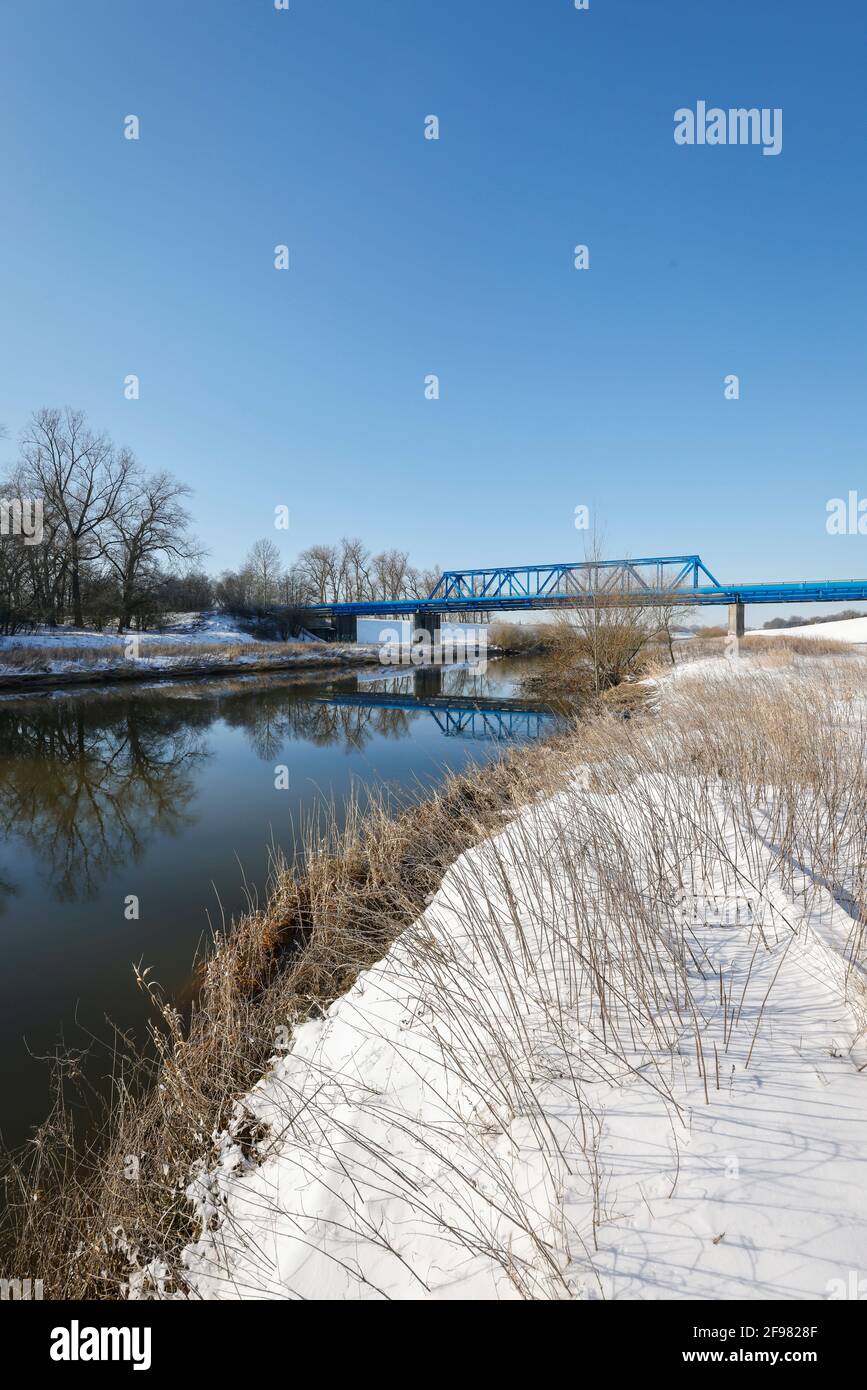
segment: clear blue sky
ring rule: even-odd
[[[268,0],[6,0],[0,21],[0,417],[14,438],[35,406],[73,403],[153,468],[166,467],[193,485],[196,526],[214,570],[238,562],[259,534],[280,540],[287,559],[310,542],[357,533],[374,549],[398,543],[420,564],[462,565],[580,558],[574,506],[592,504],[612,555],[698,551],[722,580],[867,575],[867,538],[826,535],[825,500],[854,488],[865,494],[865,9],[851,0],[593,0],[585,13],[563,0],[296,0],[282,13]],[[784,145],[778,158],[753,147],[677,147],[672,113],[697,103],[784,108]],[[270,528],[278,503],[292,508],[289,537]],[[273,270],[274,244],[290,245],[291,270]],[[573,269],[574,244],[590,245],[591,270]],[[441,400],[424,400],[425,374],[441,376]],[[724,400],[725,374],[740,375],[741,400]],[[126,374],[141,376],[141,400],[123,399]],[[137,144],[121,135],[126,114],[142,120]],[[439,142],[422,138],[427,114],[441,119]]]

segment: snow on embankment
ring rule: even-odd
[[[4,690],[30,690],[67,683],[81,685],[83,677],[103,681],[149,678],[153,676],[202,675],[302,667],[374,664],[379,657],[375,649],[360,643],[345,647],[320,641],[305,631],[283,643],[261,640],[240,628],[230,615],[218,613],[178,614],[159,631],[135,632],[98,632],[64,627],[0,638],[0,683]]]
[[[867,644],[867,616],[801,625],[794,627],[778,629],[760,629],[749,635],[757,635],[775,637],[805,637],[828,641],[835,641],[856,644]]]
[[[611,722],[581,734],[589,759],[556,794],[527,808],[499,834],[461,857],[419,921],[319,1020],[303,1022],[218,1142],[218,1162],[202,1166],[189,1187],[203,1230],[184,1258],[193,1295],[214,1298],[823,1298],[862,1266],[867,1242],[867,1076],[857,1037],[864,1025],[864,973],[851,961],[859,934],[845,894],[847,867],[864,861],[861,841],[845,798],[817,806],[792,833],[791,797],[806,798],[809,778],[789,779],[785,764],[793,721],[803,723],[804,757],[823,768],[838,747],[849,768],[864,767],[864,707],[850,688],[793,675],[788,708],[777,711],[781,686],[743,668],[698,694],[685,681],[660,686],[658,717],[640,727]],[[742,765],[763,785],[762,793],[735,775]],[[734,747],[716,751],[726,728]],[[263,1136],[251,1160],[250,1132]]]
[[[130,632],[119,633],[115,630],[95,631],[70,627],[42,628],[32,633],[0,637],[0,653],[11,648],[38,650],[42,648],[86,648],[98,651],[103,648],[111,649],[135,639],[142,647],[154,644],[169,645],[236,645],[252,643],[256,639],[240,628],[230,616],[216,612],[177,614],[159,631],[150,631],[137,634]]]

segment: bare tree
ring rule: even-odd
[[[22,546],[19,537],[0,537],[0,546],[21,548],[23,553],[19,560],[23,582],[15,605],[23,604],[23,610],[33,619],[55,625],[58,621],[65,601],[69,577],[69,555],[66,543],[66,529],[56,510],[42,499],[41,528],[41,540],[39,544]],[[18,501],[24,514],[25,499],[32,503],[34,499],[23,470],[19,465],[13,472],[8,482],[0,486],[0,496]]]
[[[357,601],[369,596],[370,586],[370,576],[369,572],[370,556],[362,541],[356,538],[345,538],[341,539],[340,563],[339,596],[347,601]]]
[[[121,610],[118,622],[118,631],[124,631],[129,624],[134,610],[154,587],[158,561],[191,562],[200,556],[200,549],[187,537],[190,518],[180,501],[192,491],[165,472],[146,478],[133,468],[127,474],[124,487],[117,497],[114,509],[106,520],[105,535],[99,551],[119,585]]]
[[[405,597],[422,600],[428,598],[436,587],[442,575],[441,569],[439,565],[426,569],[419,569],[409,564],[406,571],[404,582]],[[457,619],[462,615],[455,615]]]
[[[282,568],[282,560],[279,548],[275,542],[266,538],[261,538],[255,542],[247,557],[245,568],[250,571],[253,578],[253,600],[259,607],[264,607],[276,600]]]
[[[408,553],[392,549],[380,553],[374,556],[371,563],[371,572],[374,597],[384,600],[406,597],[407,574],[409,567]]]
[[[241,612],[252,605],[254,592],[254,575],[246,566],[239,571],[223,571],[215,587],[215,593],[218,604],[224,609],[231,612]]]
[[[311,602],[311,594],[308,581],[297,566],[293,566],[281,576],[279,584],[279,601],[281,605],[290,608],[302,608]]]
[[[88,428],[84,414],[67,408],[63,411],[44,409],[34,414],[22,440],[22,480],[34,497],[42,497],[46,507],[55,513],[65,534],[69,565],[73,619],[78,627],[84,624],[81,591],[81,573],[84,562],[99,550],[98,531],[115,514],[128,477],[135,465],[132,456],[127,450],[117,450],[105,435],[96,435]]]
[[[595,693],[617,684],[633,668],[640,652],[661,630],[658,612],[644,602],[639,591],[630,589],[626,580],[617,590],[607,590],[605,583],[606,570],[602,567],[603,543],[601,533],[594,528],[585,551],[586,597],[577,598],[574,606],[560,608],[555,619],[555,638],[552,649],[552,664],[557,667],[561,678],[580,667],[590,667]]]
[[[299,555],[295,567],[307,583],[314,602],[327,603],[337,601],[339,594],[340,557],[336,547],[332,545],[313,545]]]
[[[688,609],[683,603],[678,601],[676,589],[652,609],[655,628],[654,636],[666,646],[670,662],[672,666],[676,665],[674,652],[675,628],[688,616]]]

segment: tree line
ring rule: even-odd
[[[46,409],[35,412],[23,433],[16,461],[0,484],[0,635],[30,631],[35,625],[135,629],[158,626],[168,613],[216,608],[269,623],[284,637],[299,627],[307,604],[368,599],[420,599],[430,594],[442,571],[415,568],[406,552],[394,549],[371,553],[358,538],[344,538],[337,544],[311,544],[287,567],[277,543],[264,537],[255,543],[240,568],[213,577],[202,568],[203,549],[192,534],[192,520],[185,503],[192,490],[167,472],[146,473],[129,449],[116,446],[107,435],[91,429],[82,411]],[[38,537],[34,533],[34,505],[38,506]]]
[[[277,606],[302,608],[308,605],[345,601],[404,599],[421,599],[429,595],[441,576],[440,568],[421,570],[410,564],[408,553],[393,548],[373,555],[358,538],[344,538],[337,544],[315,544],[302,551],[288,569],[283,568],[280,549],[272,540],[261,539],[255,543],[240,570],[224,572],[216,586],[217,601],[223,606],[234,611],[254,610]]]

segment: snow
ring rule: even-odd
[[[564,789],[527,807],[498,834],[461,856],[418,921],[321,1019],[303,1023],[216,1141],[216,1159],[200,1165],[187,1190],[201,1221],[201,1234],[183,1256],[192,1293],[203,1298],[436,1299],[782,1299],[827,1297],[863,1264],[867,1233],[867,1058],[853,1040],[864,1027],[864,975],[846,965],[854,919],[804,870],[787,884],[760,813],[746,825],[723,794],[714,795],[700,869],[705,893],[731,895],[733,866],[752,887],[749,920],[691,920],[690,1006],[665,1003],[665,944],[674,919],[653,893],[652,835],[670,836],[691,795],[666,772],[637,771],[618,788],[593,763],[580,767]],[[624,933],[649,892],[653,967],[642,964]],[[236,1140],[252,1119],[269,1128],[255,1159]],[[686,683],[657,682],[662,703],[690,698]],[[753,679],[748,662],[719,664],[730,679]],[[864,719],[858,700],[839,706],[840,719]],[[602,971],[609,1013],[602,1021],[595,981]]]
[[[169,671],[177,667],[200,666],[205,675],[211,666],[227,664],[222,652],[227,647],[246,646],[250,653],[233,655],[231,664],[240,668],[257,664],[268,658],[271,645],[240,629],[232,616],[216,612],[173,614],[161,630],[138,633],[110,630],[100,633],[76,628],[41,629],[35,633],[0,638],[0,676],[14,677],[91,673],[95,676],[128,669],[132,663],[143,671]],[[361,642],[335,656],[335,649],[304,631],[296,638],[272,647],[276,658],[295,664],[314,664],[326,658],[333,665],[339,660],[370,663],[376,653]],[[33,652],[33,661],[25,665],[3,660],[3,652],[12,650]],[[163,650],[148,656],[148,649],[157,645]],[[190,646],[201,649],[201,656],[189,653]],[[39,654],[46,651],[62,653],[47,658]],[[178,656],[171,655],[171,647],[178,647]]]
[[[802,625],[783,629],[759,629],[749,635],[793,637],[803,637],[859,644],[867,642],[867,616],[863,617]]]
[[[357,641],[380,645],[390,644],[410,647],[415,629],[413,620],[404,618],[382,619],[368,619],[358,618],[357,623]],[[466,624],[442,622],[439,632],[439,640],[444,644],[451,643],[476,646],[487,642],[488,624]]]
[[[0,638],[0,652],[10,648],[72,647],[96,649],[123,644],[135,636],[142,647],[152,643],[167,644],[235,645],[255,642],[254,637],[238,628],[236,621],[228,615],[215,612],[170,615],[163,630],[139,633],[118,633],[115,628],[99,632],[71,627],[41,628],[35,633]]]
[[[378,645],[389,643],[408,645],[412,642],[413,624],[411,619],[396,618],[387,620],[379,618],[373,619],[358,618],[357,623],[357,640]]]

